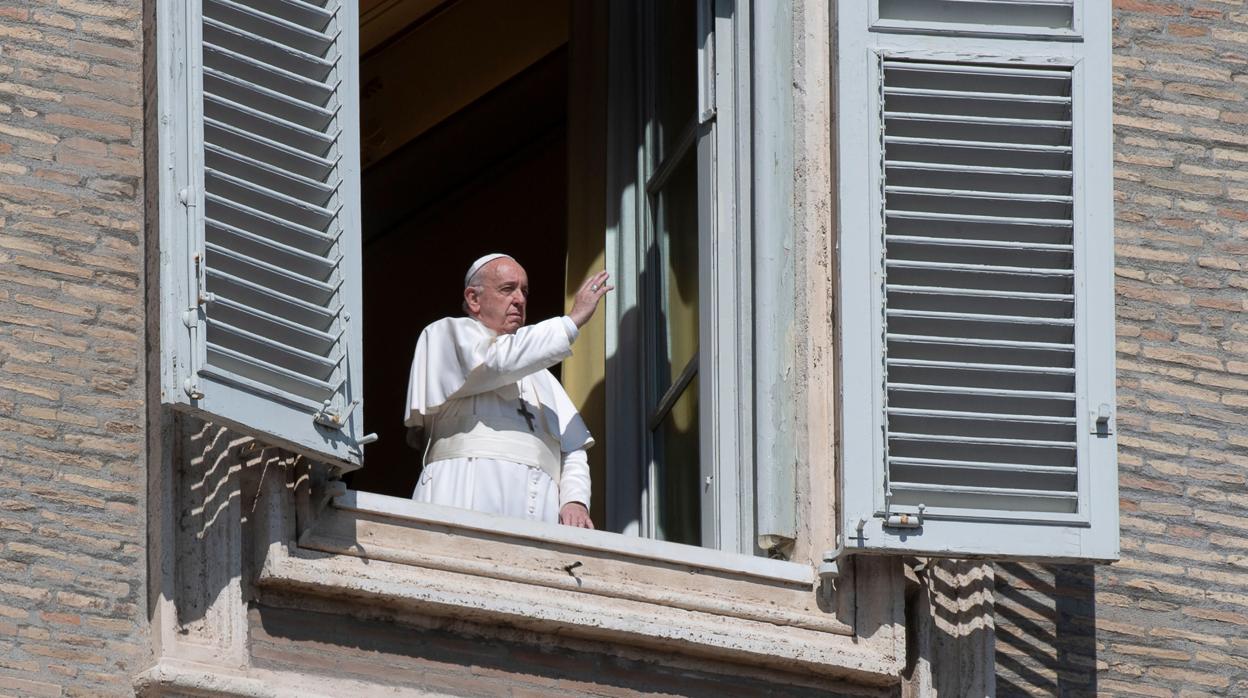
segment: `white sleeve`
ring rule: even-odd
[[[569,316],[565,315],[562,318],[566,332],[567,332],[568,340],[570,344],[575,342],[579,335],[579,329],[573,320]]]
[[[564,453],[559,488],[559,504],[560,508],[571,502],[579,502],[589,509],[591,497],[591,479],[586,450],[580,449],[575,451]]]
[[[568,330],[568,323],[575,327],[567,317],[557,317],[520,329],[511,335],[496,335],[472,318],[446,318],[430,325],[420,335],[412,361],[404,420],[408,427],[422,426],[425,418],[438,413],[443,405],[450,400],[492,391],[552,366],[571,355],[571,345],[577,334]]]
[[[575,335],[569,336],[563,316],[518,329],[514,334],[488,335],[478,338],[469,347],[461,343],[459,349],[461,366],[465,376],[464,384],[450,397],[458,398],[492,391],[518,381],[522,378],[554,365],[571,355],[571,346]]]

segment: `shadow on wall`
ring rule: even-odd
[[[946,559],[930,559],[925,562],[918,558],[906,561],[907,666],[903,674],[903,698],[932,695],[943,696],[993,696],[993,669],[985,659],[990,656],[995,641],[993,627],[993,601],[994,573],[990,564],[977,561]]]
[[[1097,693],[1095,570],[1092,565],[1052,565],[1001,563],[995,565],[996,673],[997,697],[1004,698],[1015,696],[1091,696]]]

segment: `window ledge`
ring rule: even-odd
[[[314,518],[293,545],[275,522],[290,520],[286,512],[269,511],[270,540],[256,581],[262,589],[356,599],[364,603],[492,625],[500,624],[612,643],[654,648],[755,666],[816,673],[880,685],[895,683],[904,655],[899,582],[882,567],[862,576],[865,584],[855,585],[851,574],[837,582],[845,591],[820,589],[810,566],[720,553],[676,544],[656,544],[613,534],[517,521],[376,495],[348,492]],[[858,629],[837,618],[851,608]],[[272,496],[270,506],[289,507],[289,498]]]
[[[364,492],[350,491],[333,499],[334,506],[340,510],[387,515],[396,519],[427,524],[436,524],[492,534],[501,532],[512,537],[526,541],[561,545],[623,556],[637,560],[682,565],[701,569],[740,575],[744,578],[767,582],[776,582],[813,587],[817,581],[812,565],[731,553],[701,547],[622,535],[615,533],[562,526],[504,517],[461,509],[421,503],[394,497]]]

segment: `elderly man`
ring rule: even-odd
[[[594,275],[578,290],[570,314],[525,327],[529,286],[526,271],[509,255],[495,253],[476,260],[466,274],[463,307],[469,317],[444,318],[427,326],[418,339],[411,371],[404,424],[422,430],[427,440],[424,468],[412,498],[416,500],[510,516],[589,528],[590,476],[585,450],[594,444],[591,435],[559,382],[546,370],[569,356],[580,329],[593,315],[601,298],[610,290],[605,270]]]

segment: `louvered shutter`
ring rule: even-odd
[[[893,550],[932,554],[1104,559],[1117,556],[1117,504],[1113,409],[1112,229],[1110,169],[1108,11],[1088,11],[1088,32],[1077,41],[1033,41],[928,35],[880,30],[859,0],[839,3],[840,230],[843,454],[841,511],[843,542],[849,550]],[[978,5],[1022,5],[1072,11],[1072,2],[907,3],[878,0],[878,15],[910,7],[958,5],[959,17],[984,26],[996,15],[970,13]],[[937,15],[908,18],[920,26],[941,24]]]
[[[174,0],[158,5],[160,151],[163,401],[314,456],[353,466],[361,461],[360,221],[358,180],[357,11],[354,0]]]

